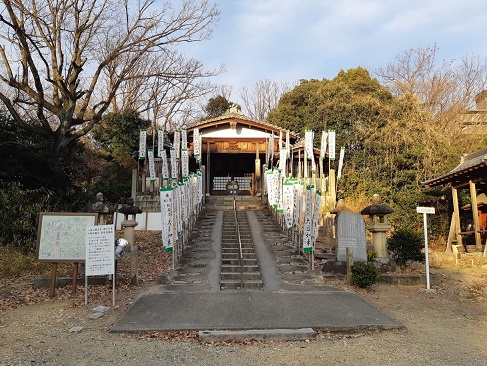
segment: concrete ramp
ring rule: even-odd
[[[147,294],[140,297],[111,330],[113,332],[181,331],[186,330],[198,331],[207,330],[283,329],[310,328],[335,332],[353,332],[369,329],[387,329],[402,328],[401,324],[378,310],[351,292],[330,288],[330,291],[305,292],[279,292],[275,293],[261,292],[217,292],[165,293]]]

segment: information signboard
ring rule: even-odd
[[[39,220],[37,242],[37,257],[39,261],[56,262],[83,262],[85,259],[85,233],[86,227],[96,225],[98,213],[73,213],[51,212],[41,212]]]

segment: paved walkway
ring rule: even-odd
[[[321,330],[352,332],[367,329],[381,329],[402,328],[401,324],[370,305],[352,292],[325,285],[319,272],[310,271],[305,260],[295,252],[286,234],[282,232],[266,210],[246,211],[249,221],[264,284],[262,289],[220,291],[219,287],[221,234],[223,211],[206,210],[201,215],[179,267],[169,276],[163,278],[164,284],[153,288],[139,297],[113,328],[112,332],[129,332],[195,330],[199,331],[210,330],[287,329],[310,328]]]

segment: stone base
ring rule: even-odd
[[[379,281],[380,283],[389,284],[408,286],[422,285],[426,285],[426,274],[381,274]],[[438,277],[430,274],[430,284],[435,285],[441,283]]]
[[[45,288],[51,288],[51,276],[40,276],[34,279],[34,289]],[[100,285],[112,283],[111,282],[106,275],[105,277],[88,277],[88,285]],[[72,285],[73,281],[72,277],[57,277],[56,282],[56,288],[70,286]],[[84,285],[85,281],[85,278],[77,278],[77,285]]]

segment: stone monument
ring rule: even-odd
[[[367,261],[366,238],[366,233],[365,222],[363,218],[360,214],[356,214],[345,211],[341,211],[337,218],[337,232],[336,236],[337,244],[337,261],[346,261],[346,252],[347,248],[351,249],[353,256],[353,260],[356,262],[363,262]]]

